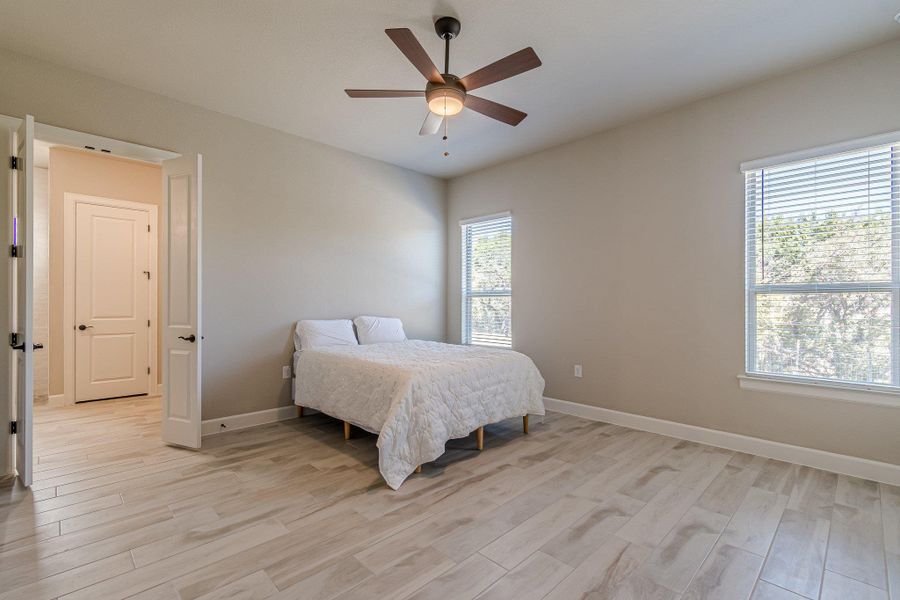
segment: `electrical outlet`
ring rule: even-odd
[[[582,366],[581,364],[578,364],[574,365],[574,375],[577,379],[582,377]]]
[[[291,366],[287,365],[289,366],[283,366],[282,369],[282,378],[285,379],[290,379],[292,375],[291,370]]]

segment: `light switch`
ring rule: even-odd
[[[574,365],[574,375],[577,379],[582,377],[582,366],[581,364],[578,364]]]

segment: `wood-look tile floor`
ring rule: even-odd
[[[374,436],[358,432],[345,443],[340,423],[320,415],[205,438],[201,452],[171,448],[161,444],[158,399],[96,402],[69,408],[36,407],[35,484],[25,491],[8,480],[0,483],[0,599],[308,599],[614,599],[839,600],[900,598],[900,488],[557,414],[534,420],[530,435],[522,436],[519,419],[486,428],[485,452],[474,451],[474,437],[450,442],[446,455],[393,492],[379,478]]]

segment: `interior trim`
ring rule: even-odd
[[[752,454],[893,485],[900,485],[900,466],[883,462],[845,455],[686,424],[545,397],[544,402],[546,409],[595,421],[600,421],[731,450]],[[296,406],[292,404],[287,406],[202,421],[202,436],[297,418]]]
[[[894,408],[900,408],[900,394],[893,391],[851,384],[845,385],[829,382],[806,381],[794,379],[747,374],[738,375],[739,384],[742,389],[757,391],[819,398]]]
[[[172,151],[149,147],[133,143],[95,135],[54,126],[42,123],[35,123],[35,139],[53,144],[67,146],[80,149],[90,146],[98,152],[102,151],[110,155],[156,164],[160,164],[164,161],[177,158],[181,155]]]
[[[201,433],[203,437],[220,433],[242,429],[275,422],[293,419],[297,417],[297,407],[292,404],[287,406],[282,406],[275,408],[229,416],[215,419],[203,420],[201,426]]]
[[[900,465],[893,464],[840,454],[691,425],[546,397],[544,401],[546,409],[592,420],[604,422],[727,449],[756,455],[888,484],[900,486]]]
[[[755,171],[762,169],[811,159],[826,155],[848,152],[896,143],[900,138],[900,131],[894,131],[860,138],[782,154],[741,163],[740,168],[741,172]]]

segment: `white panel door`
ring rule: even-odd
[[[19,478],[24,485],[30,486],[32,481],[32,424],[33,402],[33,257],[34,240],[33,235],[33,158],[34,124],[33,117],[29,115],[23,120],[16,137],[16,155],[18,163],[16,173],[16,204],[14,242],[17,248],[14,307],[17,341],[15,348],[16,390],[16,467]]]
[[[163,397],[162,434],[165,443],[199,449],[201,438],[201,229],[200,224],[202,204],[202,156],[192,155],[163,162],[163,228],[160,246],[160,260],[162,280],[162,363]]]
[[[0,122],[0,147],[4,164],[0,165],[0,244],[3,253],[0,257],[0,298],[5,299],[0,314],[0,330],[6,335],[15,330],[15,321],[13,317],[13,294],[14,260],[7,251],[13,242],[14,187],[13,182],[15,172],[6,161],[16,153],[14,127],[11,123]],[[14,470],[13,438],[7,425],[13,418],[14,412],[12,400],[15,396],[13,380],[13,367],[14,353],[6,339],[0,345],[0,404],[0,476],[12,474]]]
[[[145,394],[149,393],[150,275],[150,250],[149,213],[145,211],[79,202],[75,206],[75,401],[82,401]]]

